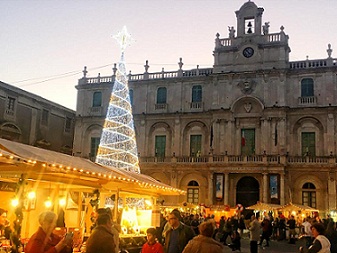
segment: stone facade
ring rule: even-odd
[[[229,27],[229,38],[221,38],[219,33],[215,37],[214,64],[213,68],[184,70],[181,58],[178,71],[151,73],[147,71],[149,66],[147,61],[144,74],[129,75],[129,87],[134,117],[141,171],[165,183],[188,191],[186,196],[182,196],[178,199],[166,199],[167,203],[180,202],[204,203],[208,205],[229,205],[233,207],[238,204],[251,205],[259,201],[284,205],[289,202],[307,205],[325,212],[336,209],[336,162],[337,147],[336,143],[337,83],[337,60],[331,57],[332,51],[330,44],[327,49],[328,57],[318,60],[289,61],[290,48],[284,26],[280,26],[280,32],[269,33],[269,22],[262,23],[262,15],[265,10],[249,0],[236,12],[237,28]],[[100,136],[115,74],[115,68],[111,77],[86,78],[86,69],[77,86],[78,94],[74,147],[74,154],[85,157],[94,157],[97,140]]]
[[[72,154],[72,149],[73,143],[75,111],[71,110],[60,105],[28,92],[8,84],[0,82],[0,138],[3,138],[22,143],[68,154]]]

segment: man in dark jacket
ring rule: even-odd
[[[195,235],[195,234],[192,228],[180,222],[181,217],[179,211],[175,209],[169,215],[168,223],[169,222],[171,226],[171,228],[166,232],[165,241],[165,252],[168,253],[181,253],[187,244]]]
[[[116,253],[113,232],[111,231],[112,225],[112,223],[111,218],[109,214],[102,214],[98,216],[96,221],[97,225],[90,236],[87,241],[86,248],[86,253]]]

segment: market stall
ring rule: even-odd
[[[316,216],[318,214],[319,210],[316,209],[305,205],[297,204],[291,202],[283,206],[279,209],[280,213],[281,211],[285,217],[289,217],[292,215],[293,215],[298,219],[303,220],[304,218],[309,216],[312,217]]]
[[[95,207],[109,207],[113,210],[114,220],[119,222],[122,227],[128,216],[124,210],[136,210],[137,224],[131,228],[125,225],[126,229],[122,232],[121,237],[129,241],[135,241],[131,238],[144,237],[145,227],[156,226],[159,222],[159,209],[156,204],[156,199],[162,195],[177,195],[184,194],[184,192],[159,182],[148,176],[136,173],[123,171],[97,164],[85,159],[38,148],[23,144],[0,139],[0,177],[1,207],[9,211],[9,219],[13,221],[18,218],[14,216],[19,206],[22,210],[22,238],[28,238],[38,227],[37,215],[47,208],[63,215],[63,224],[74,230],[79,229],[83,235],[88,234],[90,225],[90,216]],[[11,202],[17,199],[18,203],[15,207],[11,206]],[[129,202],[142,203],[140,208],[138,203],[132,206]],[[29,195],[34,191],[34,196]],[[135,244],[141,243],[143,239]]]
[[[282,206],[280,205],[268,203],[264,203],[259,201],[257,203],[251,206],[245,208],[253,211],[254,209],[254,213],[260,213],[260,216],[264,216],[267,214],[269,214],[273,216],[273,217],[277,217],[278,213],[278,211]]]

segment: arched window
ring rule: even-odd
[[[94,92],[93,95],[93,102],[92,106],[95,107],[100,107],[102,104],[102,93],[100,92]]]
[[[313,97],[314,95],[314,82],[312,78],[303,78],[301,82],[301,97]]]
[[[130,104],[133,105],[133,90],[131,89],[129,90]]]
[[[160,87],[159,89],[158,87],[157,94],[157,104],[166,104],[167,100],[167,91],[166,87]]]
[[[190,203],[195,204],[199,204],[199,183],[193,180],[188,183],[187,192],[187,202]]]
[[[313,207],[311,208],[316,208],[316,188],[314,184],[308,182],[304,184],[302,188],[302,204],[308,206]]]
[[[202,102],[202,86],[200,85],[196,85],[192,87],[192,102]]]

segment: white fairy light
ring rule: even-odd
[[[134,126],[131,103],[129,94],[128,81],[124,59],[124,51],[131,42],[132,40],[125,27],[115,36],[121,48],[121,58],[117,66],[116,75],[104,125],[96,158],[96,162],[103,165],[134,172],[140,173]]]

